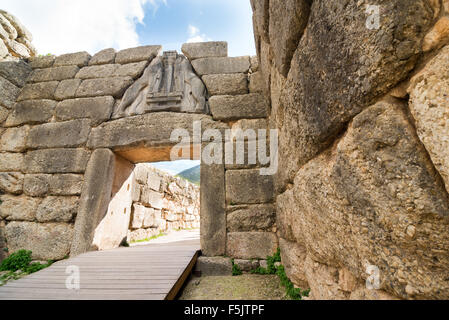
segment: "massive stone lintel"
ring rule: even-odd
[[[133,84],[126,92],[119,106],[114,112],[114,118],[143,114],[151,112],[169,111],[191,113],[209,113],[209,109],[206,99],[206,88],[202,81],[195,73],[189,60],[184,56],[179,54],[175,51],[168,51],[155,58],[145,71],[142,77]]]

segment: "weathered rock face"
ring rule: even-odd
[[[409,285],[416,289],[415,297],[446,298],[448,283],[445,276],[449,261],[446,254],[448,243],[447,233],[449,226],[449,198],[441,182],[436,179],[436,173],[400,106],[387,103],[379,103],[355,117],[344,138],[335,145],[333,149],[311,161],[298,171],[293,188],[278,198],[280,205],[278,213],[280,220],[284,219],[281,229],[284,238],[304,244],[307,249],[319,262],[329,265],[347,266],[359,279],[364,277],[367,264],[377,266],[381,273],[381,287],[399,296],[406,297],[405,287]],[[295,210],[289,212],[282,207],[293,205]],[[421,277],[419,270],[426,270]]]
[[[15,16],[3,10],[0,10],[0,61],[7,61],[18,60],[22,58],[29,58],[35,56],[37,52],[31,42],[33,39],[31,34]]]
[[[281,100],[284,107],[278,119],[282,140],[280,144],[281,160],[288,167],[286,179],[292,178],[292,174],[302,165],[330,145],[333,139],[351,118],[406,77],[415,64],[421,49],[421,41],[432,23],[433,13],[426,0],[416,1],[411,4],[405,0],[397,0],[381,5],[382,22],[378,30],[370,30],[365,25],[367,20],[366,5],[380,5],[380,1],[345,2],[313,1],[307,28],[299,43],[291,63],[291,68],[281,95]]]
[[[48,260],[53,259],[58,260],[62,259],[68,255],[73,236],[73,226],[69,224],[59,223],[51,223],[45,224],[30,222],[17,222],[15,221],[8,224],[5,228],[5,232],[7,240],[9,251],[14,252],[21,249],[31,250],[33,254],[33,259],[38,260]]]
[[[410,94],[410,110],[415,121],[418,135],[420,139],[429,153],[432,161],[441,175],[446,186],[446,190],[449,192],[449,113],[448,105],[449,85],[449,46],[446,46],[441,52],[426,65],[425,68],[411,79],[411,85],[408,90]]]
[[[270,127],[279,129],[279,170],[275,179],[277,212],[277,226],[282,258],[287,274],[296,285],[311,287],[311,297],[317,299],[382,299],[405,298],[446,299],[449,291],[447,250],[448,246],[449,210],[447,150],[449,117],[447,113],[449,90],[447,82],[448,49],[447,8],[439,1],[346,1],[286,1],[285,9],[274,0],[253,0],[252,4],[254,13],[254,29],[265,93],[271,104]],[[373,280],[372,270],[379,270],[379,286],[372,290],[365,282]],[[380,14],[379,26],[375,26],[377,8]],[[400,100],[388,97],[389,92]]]

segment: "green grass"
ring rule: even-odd
[[[42,264],[37,262],[32,262],[32,251],[24,250],[19,250],[19,251],[12,253],[8,258],[4,259],[0,265],[0,271],[8,271],[0,277],[0,285],[11,279],[17,279],[25,275],[33,273],[41,270],[50,266],[55,261],[48,260],[46,264]]]
[[[310,290],[311,289],[303,290],[299,288],[295,288],[293,284],[286,274],[285,269],[283,265],[276,266],[277,262],[281,263],[280,249],[278,248],[276,252],[273,256],[267,256],[267,268],[259,267],[251,271],[252,274],[260,274],[265,275],[272,274],[276,274],[279,278],[282,286],[286,287],[286,292],[289,297],[294,300],[300,300],[304,297],[308,297]]]
[[[234,263],[234,259],[231,259],[232,267],[232,276],[238,276],[243,274],[242,270],[240,268],[237,264]]]
[[[140,240],[132,241],[129,243],[139,243],[151,241],[166,235],[165,233],[161,232],[157,235],[153,236],[152,237]]]

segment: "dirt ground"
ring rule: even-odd
[[[280,284],[279,279],[276,275],[259,275],[245,274],[238,276],[221,276],[199,277],[192,277],[187,283],[179,297],[179,300],[288,300],[285,288]]]

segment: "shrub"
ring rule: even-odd
[[[45,268],[51,265],[55,261],[49,260],[46,264],[42,264],[37,262],[31,263],[32,259],[32,251],[24,250],[20,250],[13,253],[7,258],[3,260],[0,266],[0,271],[9,271],[14,272],[20,270],[23,272],[28,274],[36,272]]]
[[[237,264],[234,263],[234,259],[231,259],[232,265],[232,276],[238,276],[243,274],[242,270],[240,268]]]
[[[29,266],[32,260],[31,256],[32,252],[30,251],[24,250],[20,250],[18,251],[13,253],[7,258],[3,260],[0,266],[0,271],[12,271],[23,270]]]

